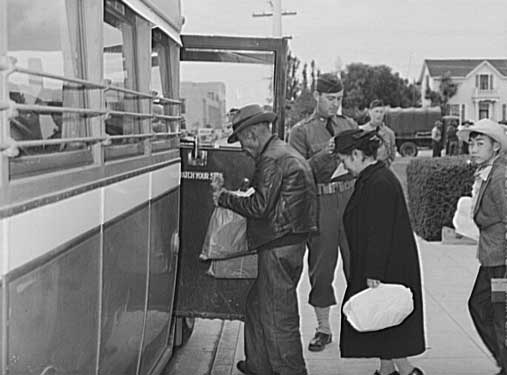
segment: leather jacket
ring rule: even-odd
[[[250,249],[257,249],[288,234],[300,234],[309,233],[317,230],[317,192],[311,169],[307,161],[295,150],[286,143],[274,136],[266,144],[260,155],[256,158],[254,175],[252,179],[252,186],[256,191],[248,197],[241,197],[226,191],[219,196],[218,204],[223,207],[228,208],[247,218],[247,234]]]

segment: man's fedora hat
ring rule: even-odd
[[[462,141],[469,142],[469,137],[472,132],[483,134],[488,136],[500,144],[503,151],[507,151],[507,135],[503,126],[489,119],[483,119],[478,121],[473,125],[463,128],[458,131],[458,136]]]
[[[277,117],[275,113],[268,111],[263,110],[261,106],[256,104],[252,104],[240,108],[233,118],[232,123],[233,132],[228,138],[227,143],[233,143],[238,141],[237,134],[244,129],[249,126],[264,122],[270,123],[274,121]]]

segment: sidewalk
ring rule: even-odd
[[[475,246],[465,245],[445,245],[435,242],[427,242],[418,238],[423,271],[423,279],[427,349],[425,353],[411,359],[415,365],[422,368],[427,375],[482,375],[495,374],[497,369],[492,358],[489,354],[476,333],[468,313],[467,301],[478,269],[478,264],[475,258]],[[211,320],[198,320],[194,333],[186,346],[179,351],[166,371],[166,375],[192,374],[233,375],[240,375],[234,364],[243,357],[243,346],[242,323],[238,322]],[[308,276],[305,269],[299,286],[301,327],[305,358],[310,375],[345,375],[372,374],[379,364],[373,359],[340,359],[338,347],[339,335],[340,309],[336,307],[332,309],[331,321],[334,334],[333,341],[323,352],[315,353],[306,349],[315,329],[315,319],[312,308],[307,303],[309,288]],[[336,273],[335,288],[338,298],[343,294],[345,283],[339,266]]]

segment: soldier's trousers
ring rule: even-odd
[[[309,253],[308,258],[311,289],[309,297],[309,302],[312,306],[319,307],[327,307],[336,304],[336,300],[333,287],[333,281],[338,258],[338,250],[341,254],[343,263],[343,269],[347,279],[349,275],[350,265],[350,252],[345,233],[342,217],[347,203],[353,191],[353,188],[338,193],[319,195],[319,232],[312,235],[308,243]]]
[[[307,375],[302,349],[297,296],[297,286],[302,272],[305,243],[301,243],[260,251],[258,255],[258,276],[247,297],[244,333],[246,362],[248,370],[259,375]]]

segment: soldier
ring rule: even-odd
[[[385,107],[383,101],[376,99],[370,103],[369,110],[370,121],[359,127],[366,131],[371,131],[376,130],[383,142],[378,150],[377,159],[382,161],[389,167],[394,160],[396,155],[396,137],[394,131],[384,123]]]
[[[338,257],[338,244],[340,248],[345,276],[348,277],[349,265],[349,252],[342,220],[344,209],[353,190],[354,180],[349,174],[333,173],[338,171],[338,161],[332,153],[334,148],[333,137],[342,131],[357,128],[357,124],[352,120],[337,113],[341,107],[343,96],[343,88],[341,80],[334,74],[326,73],[318,77],[314,97],[316,101],[316,107],[314,113],[308,118],[295,125],[289,135],[289,143],[309,161],[318,186],[319,204],[319,233],[312,236],[308,242],[309,254],[308,260],[311,288],[309,303],[314,307],[318,324],[315,334],[309,345],[309,351],[322,351],[332,340],[332,336],[329,319],[330,307],[336,303],[333,287],[333,279]],[[334,179],[332,175],[340,175]]]

